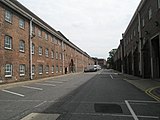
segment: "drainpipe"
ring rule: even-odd
[[[30,41],[30,79],[32,80],[33,79],[32,72],[32,36],[33,38],[32,33],[32,26],[33,18],[31,18],[30,23],[30,39],[29,37]]]
[[[142,76],[143,73],[142,67],[143,69],[142,64],[143,66],[142,59],[142,50],[141,49],[142,43],[141,38],[142,40],[141,29],[141,20],[140,16],[141,18],[139,11],[138,12],[138,23],[139,27],[138,25],[139,37],[139,45],[138,43],[139,47],[138,45],[140,55],[139,68],[140,74],[142,77],[143,75]]]

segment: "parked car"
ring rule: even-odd
[[[85,67],[84,72],[94,72],[101,69],[102,68],[98,65],[87,65],[89,66]]]

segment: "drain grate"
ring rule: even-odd
[[[116,104],[105,104],[99,103],[95,103],[94,106],[95,112],[100,113],[109,113],[114,114],[119,113],[123,113],[121,106]]]

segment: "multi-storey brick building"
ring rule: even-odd
[[[115,67],[125,73],[132,74],[137,76],[141,76],[145,78],[160,78],[160,0],[141,0],[141,1],[133,17],[124,34],[122,35],[123,37],[119,46],[119,48],[116,53],[114,57],[115,63],[117,63]],[[116,56],[121,56],[119,57]]]
[[[89,64],[94,64],[94,62],[90,56],[75,45],[70,41],[60,32],[54,29],[17,1],[15,0],[1,0],[0,3],[0,81],[5,82],[25,80],[42,78],[65,74],[73,72],[82,72],[85,66]]]

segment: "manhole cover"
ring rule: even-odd
[[[107,104],[95,103],[94,106],[95,112],[100,113],[110,113],[114,114],[119,113],[123,113],[123,112],[120,105],[114,104]]]

